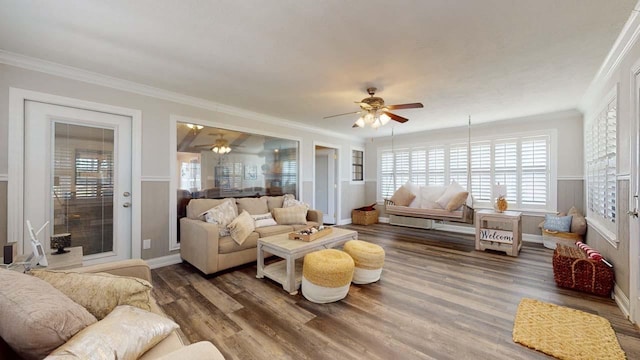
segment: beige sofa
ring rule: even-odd
[[[142,355],[139,359],[201,359],[224,360],[223,356],[219,351],[212,343],[204,341],[186,346],[176,331],[174,331],[166,338]],[[125,260],[112,263],[84,267],[72,270],[79,272],[106,272],[114,275],[136,277],[151,282],[151,272],[146,262],[142,260]],[[0,360],[9,359],[21,359],[0,337]],[[158,314],[165,315],[152,297],[151,302],[151,311]]]
[[[239,246],[230,236],[219,237],[218,224],[208,223],[203,220],[201,214],[222,203],[225,199],[192,199],[187,206],[186,217],[180,219],[180,251],[182,259],[194,266],[205,274],[212,274],[225,269],[255,261],[257,257],[257,242],[259,238],[286,233],[322,224],[323,215],[321,211],[315,210],[308,210],[306,224],[290,225],[276,225],[258,228]],[[273,211],[274,208],[283,208],[283,196],[264,196],[259,198],[249,198],[233,199],[239,214],[245,209],[250,215],[258,215]]]

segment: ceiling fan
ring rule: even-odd
[[[368,125],[375,129],[386,124],[391,120],[401,123],[407,122],[408,119],[389,112],[391,110],[396,110],[416,108],[422,108],[424,107],[422,103],[412,103],[392,105],[385,105],[384,100],[380,97],[374,96],[377,89],[374,87],[370,87],[366,89],[370,97],[354,102],[360,106],[361,110],[357,111],[340,114],[324,117],[324,119],[353,114],[361,114],[360,118],[354,123],[353,127],[363,127]]]
[[[232,150],[227,140],[223,138],[224,135],[220,133],[221,134],[208,134],[214,136],[216,135],[220,137],[212,144],[204,145],[198,145],[195,147],[208,147],[212,151],[219,154],[226,154],[230,152]]]

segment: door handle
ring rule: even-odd
[[[131,203],[129,202],[124,202],[122,206],[126,208],[129,208],[131,205]]]

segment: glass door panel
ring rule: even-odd
[[[54,126],[52,170],[52,207],[53,231],[54,235],[69,233],[71,237],[71,246],[82,246],[84,255],[90,255],[114,251],[113,235],[114,213],[114,133],[113,129],[55,122]]]

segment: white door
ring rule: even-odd
[[[336,224],[335,205],[335,190],[336,186],[335,177],[335,156],[336,150],[327,148],[317,148],[315,158],[315,207],[323,212],[323,222],[326,224]]]
[[[31,101],[25,101],[24,142],[24,219],[29,220],[36,229],[49,221],[38,239],[48,248],[51,234],[70,233],[72,246],[83,246],[84,265],[131,258],[131,137],[132,121],[131,117]]]
[[[634,96],[635,100],[635,117],[632,121],[632,129],[629,141],[631,149],[631,174],[629,192],[630,192],[629,207],[630,211],[629,214],[630,268],[630,320],[636,324],[640,324],[640,221],[638,217],[638,211],[639,207],[638,198],[638,193],[640,189],[640,83],[640,74],[636,72],[635,79],[635,92]]]

